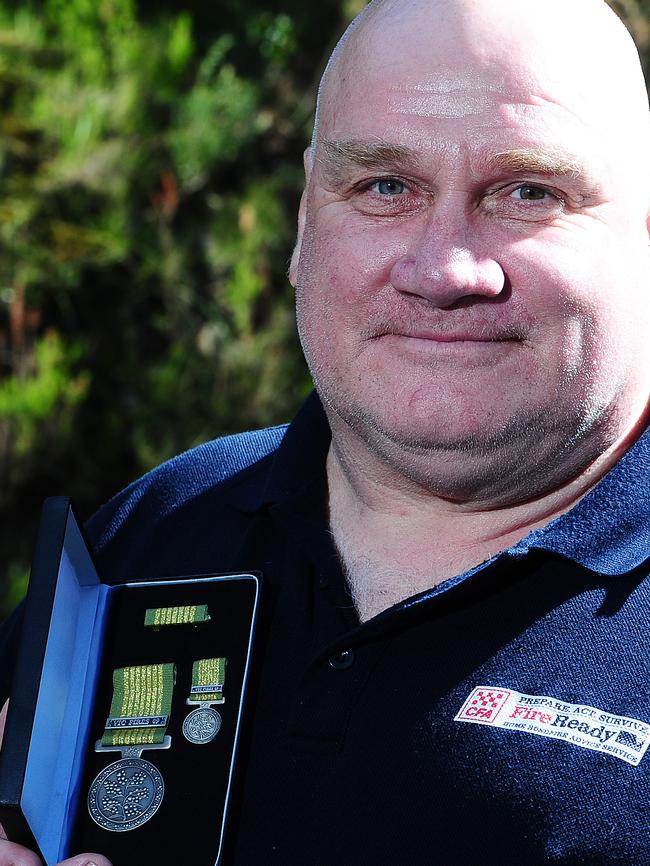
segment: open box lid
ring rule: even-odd
[[[68,497],[57,497],[45,500],[25,605],[22,634],[12,686],[9,710],[0,758],[0,818],[10,838],[37,851],[48,864],[57,862],[62,836],[68,829],[77,805],[68,784],[79,774],[76,765],[83,753],[77,746],[87,740],[89,719],[87,690],[96,680],[101,650],[102,630],[95,627],[106,601],[108,588],[102,584],[81,528]]]

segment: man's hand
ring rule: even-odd
[[[8,841],[3,829],[0,824],[0,866],[44,866],[36,854],[24,847]],[[112,866],[104,856],[92,854],[82,854],[63,861],[57,866]],[[1,746],[8,706],[8,700],[0,711],[0,744]]]
[[[37,855],[22,846],[4,840],[0,840],[0,866],[43,866],[42,862]],[[86,854],[79,855],[61,862],[58,866],[110,866],[109,861],[100,855],[91,855]]]

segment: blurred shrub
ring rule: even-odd
[[[222,433],[289,418],[310,386],[294,333],[291,290],[285,277],[301,183],[301,152],[308,138],[317,72],[343,19],[340,2],[327,2],[310,11],[295,1],[275,10],[272,3],[150,4],[126,0],[46,0],[31,2],[0,2],[0,613],[21,594],[43,497],[54,494],[72,494],[85,516],[127,482],[174,453]]]

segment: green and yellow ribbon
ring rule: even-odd
[[[173,625],[198,624],[206,622],[210,620],[207,604],[197,605],[179,606],[147,609],[145,613],[144,625],[148,627],[159,627]]]
[[[163,742],[169,721],[176,671],[174,663],[159,664],[128,667],[116,669],[113,674],[113,694],[110,713],[101,742],[103,746],[137,745],[142,744],[157,744]]]
[[[192,672],[192,683],[189,700],[195,702],[220,704],[226,702],[223,692],[227,659],[223,657],[215,658],[197,660],[193,663]]]

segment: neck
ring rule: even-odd
[[[619,459],[641,432],[640,422],[580,472],[549,492],[522,502],[516,491],[511,495],[512,504],[453,500],[431,493],[430,489],[401,475],[380,459],[373,460],[366,449],[352,450],[347,442],[334,435],[327,462],[331,527],[356,605],[362,619],[366,619],[406,597],[432,587],[489,559],[570,509],[589,492]]]

